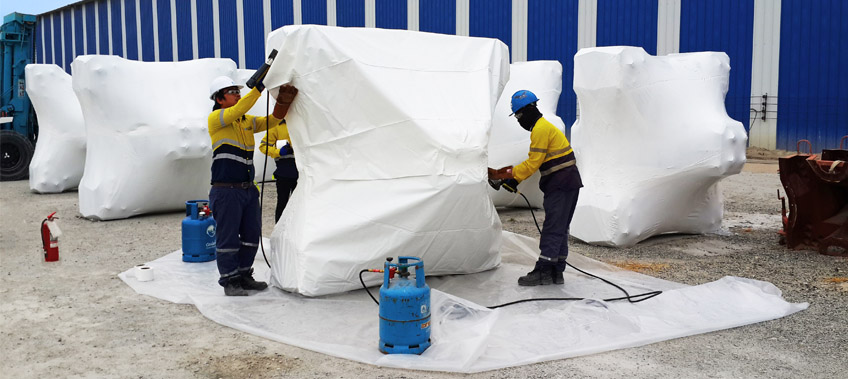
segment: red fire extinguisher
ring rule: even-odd
[[[58,261],[59,257],[58,246],[58,239],[62,233],[58,225],[55,220],[59,218],[53,216],[57,213],[53,211],[42,223],[41,231],[45,260],[46,262]]]

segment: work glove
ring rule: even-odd
[[[506,179],[502,184],[501,186],[509,192],[513,193],[517,193],[518,192],[517,187],[519,183],[517,180],[513,179]]]
[[[297,88],[291,85],[284,85],[280,87],[276,100],[278,104],[291,104],[298,92]]]
[[[283,156],[291,154],[293,154],[294,153],[291,143],[284,145],[282,149],[281,150],[281,154],[279,155]]]
[[[508,166],[497,170],[494,170],[490,168],[488,170],[488,178],[497,180],[500,179],[504,180],[509,179],[514,179],[513,172],[512,173],[513,166]]]

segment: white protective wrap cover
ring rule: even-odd
[[[588,243],[612,246],[631,246],[649,237],[664,233],[706,233],[719,230],[723,213],[723,201],[717,185],[722,178],[739,173],[745,162],[746,134],[742,124],[727,115],[724,102],[728,87],[730,65],[728,56],[720,51],[652,56],[637,47],[599,47],[579,50],[574,59],[574,89],[578,97],[581,115],[572,128],[572,141],[585,188],[581,191],[570,232],[575,237]]]
[[[621,291],[596,279],[569,269],[564,273],[565,285],[526,287],[515,285],[516,278],[530,270],[539,255],[539,241],[525,236],[504,232],[502,248],[503,264],[494,270],[475,274],[425,278],[431,289],[431,346],[421,355],[386,355],[378,351],[379,327],[378,308],[363,289],[341,294],[309,298],[272,288],[247,297],[225,296],[217,281],[219,275],[215,262],[187,263],[182,261],[180,249],[147,264],[156,271],[154,281],[139,281],[134,267],[118,276],[137,292],[176,303],[194,304],[205,317],[232,328],[273,340],[334,356],[374,365],[408,369],[459,372],[477,372],[591,354],[637,346],[784,317],[807,308],[808,303],[789,303],[782,298],[781,291],[771,283],[729,276],[710,283],[688,286],[621,269],[571,252],[569,263],[621,286],[633,295],[661,289],[663,294],[638,303],[599,300],[624,296]],[[496,309],[485,308],[525,298],[586,297],[581,301],[545,301],[521,303]],[[254,264],[256,279],[265,281],[270,274],[260,254]],[[379,289],[370,288],[374,296]]]
[[[76,188],[79,184],[84,170],[86,150],[86,131],[80,104],[73,90],[71,76],[55,64],[30,64],[25,67],[26,90],[38,117],[39,132],[34,154],[29,167],[29,184],[32,191],[40,193],[56,193]]]
[[[498,101],[493,118],[493,124],[489,144],[489,167],[496,168],[519,164],[529,157],[530,133],[522,128],[511,114],[511,95],[520,90],[529,90],[539,97],[538,108],[547,120],[561,130],[565,131],[565,125],[556,113],[558,101],[562,90],[562,64],[557,61],[531,61],[510,64],[510,77]],[[543,203],[543,194],[538,186],[541,175],[537,172],[520,184],[519,189],[534,208],[541,208]],[[496,191],[490,188],[489,193],[495,206],[526,207],[528,203],[519,195],[503,190]]]
[[[87,130],[87,150],[85,172],[79,187],[79,207],[83,217],[102,220],[117,219],[148,213],[184,209],[187,200],[208,198],[211,175],[211,142],[206,121],[214,103],[209,98],[209,84],[217,75],[235,77],[236,69],[234,62],[228,59],[205,59],[182,62],[137,62],[113,56],[79,56],[73,62],[73,87],[82,108]]]
[[[427,274],[458,274],[484,271],[498,266],[501,224],[487,192],[486,174],[488,138],[494,106],[508,77],[507,46],[496,40],[404,31],[314,26],[287,26],[270,33],[266,47],[280,51],[264,82],[273,90],[290,81],[300,91],[286,117],[300,173],[298,185],[274,231],[271,243],[272,285],[312,297],[359,288],[358,272],[365,268],[381,267],[386,256],[415,255],[425,259]],[[372,285],[381,279],[370,277]]]

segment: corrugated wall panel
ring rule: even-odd
[[[419,2],[419,31],[440,33],[453,35],[456,31],[456,4],[454,0],[423,0]]]
[[[388,0],[376,0],[375,6],[376,8],[376,28],[397,29],[407,30],[408,19],[407,8],[408,1]]]
[[[63,40],[64,50],[63,66],[66,72],[70,74],[71,72],[71,63],[74,57],[73,40],[72,13],[70,9],[68,9],[62,12],[63,26]]]
[[[217,38],[220,38],[220,50],[221,57],[232,59],[240,68],[239,55],[239,45],[237,29],[238,25],[237,18],[237,9],[235,1],[219,1],[219,22],[220,32]]]
[[[198,39],[198,58],[207,58],[214,57],[214,39],[218,37],[214,35],[213,9],[212,4],[212,0],[197,0],[196,7],[197,18],[196,23]]]
[[[83,30],[84,26],[83,15],[83,7],[79,4],[73,7],[74,27],[74,36],[75,46],[74,53],[75,57],[84,54],[84,39]]]
[[[97,30],[98,28],[97,37],[99,38],[98,45],[98,54],[105,55],[110,54],[109,45],[109,16],[107,6],[107,0],[97,1]]]
[[[365,27],[365,4],[364,0],[336,0],[336,25],[343,27]]]
[[[121,14],[121,0],[110,0],[111,12],[111,27],[112,49],[112,54],[125,57],[123,49],[123,29]]]
[[[512,51],[512,0],[471,0],[469,6],[469,36],[496,38],[504,42]]]
[[[265,47],[264,24],[262,0],[244,0],[244,5],[243,9],[244,15],[244,32],[245,54],[245,68],[250,69],[258,69],[264,61]]]
[[[528,14],[527,53],[527,60],[559,60],[563,66],[563,77],[562,94],[559,100],[557,115],[561,117],[567,127],[567,134],[570,135],[570,127],[576,119],[576,105],[577,97],[573,90],[573,56],[577,53],[578,11],[578,1],[542,0],[528,2]]]
[[[650,54],[656,55],[658,5],[657,0],[631,0],[627,1],[613,0],[597,0],[597,31],[596,40],[597,46],[614,46],[618,45],[641,46]]]
[[[97,54],[97,48],[96,41],[97,43],[96,14],[96,3],[94,2],[84,3],[85,33],[85,38],[86,54]]]
[[[681,6],[680,37],[680,52],[719,51],[725,52],[730,58],[731,66],[729,88],[725,102],[728,114],[734,119],[743,123],[747,131],[750,125],[751,67],[754,14],[754,0],[683,0]]]
[[[33,62],[43,64],[44,62],[44,17],[37,17],[36,29],[35,38],[35,48],[36,54]]]
[[[153,22],[152,0],[140,0],[140,13],[139,18],[141,25],[141,27],[142,61],[155,61],[154,37]]]
[[[310,24],[327,25],[327,0],[301,0],[302,24]]]
[[[63,60],[62,42],[61,38],[62,34],[61,27],[61,17],[59,13],[53,13],[51,19],[52,26],[53,53],[53,60],[49,63],[53,63],[62,66],[64,59]]]
[[[177,0],[175,4],[176,8],[176,19],[178,47],[178,53],[177,60],[182,61],[193,59],[193,43],[191,3],[190,1],[181,1]]]
[[[159,61],[174,61],[173,51],[171,13],[170,0],[156,0],[158,35],[159,57]]]
[[[134,60],[138,60],[138,35],[137,28],[138,30],[136,7],[136,0],[124,0],[124,13],[126,29],[125,31],[126,35],[126,58]]]
[[[276,0],[271,2],[271,23],[272,29],[276,29],[286,25],[290,25],[294,24],[294,17],[292,0]]]
[[[782,4],[781,18],[779,85],[779,100],[777,130],[777,148],[794,151],[798,139],[808,139],[812,144],[813,152],[828,148],[838,148],[840,138],[848,133],[848,49],[848,3],[841,0],[784,0]]]

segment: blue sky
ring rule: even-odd
[[[77,2],[77,0],[0,0],[0,17],[4,17],[13,12],[37,15],[46,12]]]

